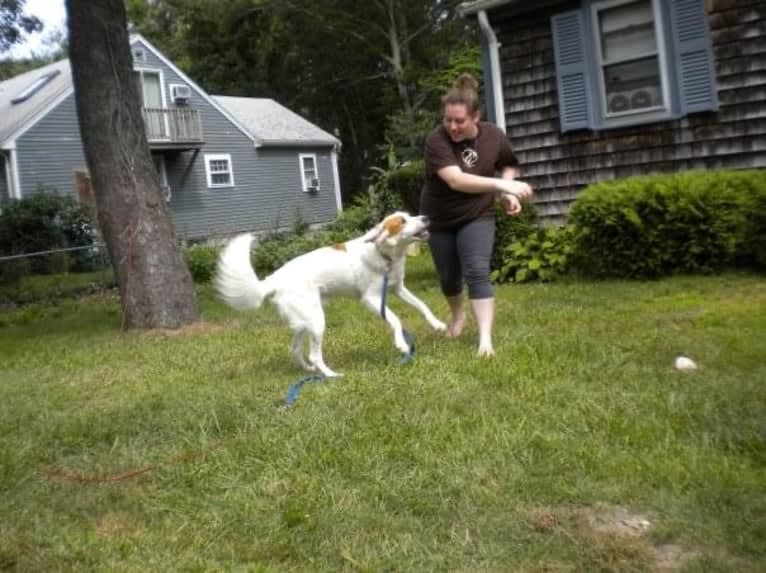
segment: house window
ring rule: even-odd
[[[601,101],[606,117],[616,117],[628,114],[644,113],[650,110],[663,109],[663,95],[662,64],[656,23],[660,20],[655,13],[653,0],[634,1],[602,2],[593,5],[593,14],[596,25]]]
[[[583,0],[583,8],[555,14],[551,19],[561,131],[614,128],[679,118],[692,113],[718,110],[718,102],[714,64],[705,0]]]
[[[163,110],[165,106],[163,88],[162,90],[163,80],[160,70],[135,69],[133,73],[137,86],[148,141],[164,140],[169,138],[169,129],[168,118]]]
[[[139,62],[144,62],[147,60],[145,51],[143,47],[138,46],[134,48],[132,53],[134,61]]]
[[[320,184],[316,158],[316,154],[299,154],[300,163],[302,186],[304,192],[313,191],[318,191]]]
[[[141,105],[145,108],[161,108],[165,107],[162,89],[162,77],[159,71],[140,69],[136,69],[133,73],[138,89]]]
[[[233,172],[231,158],[230,154],[204,154],[207,182],[207,186],[211,188],[230,187],[234,186]]]

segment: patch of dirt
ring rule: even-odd
[[[666,544],[654,548],[656,571],[665,572],[679,571],[687,561],[698,556],[697,552],[688,550],[678,545],[670,544]]]
[[[655,546],[647,536],[657,521],[655,517],[644,513],[634,512],[625,507],[605,504],[597,504],[592,506],[572,508],[547,508],[530,511],[528,521],[531,528],[536,532],[546,534],[562,532],[569,537],[606,547],[612,547],[616,554],[622,552],[632,556],[643,555],[652,560],[651,570],[666,573],[680,571],[687,561],[698,556],[698,552],[676,544],[666,544]]]
[[[110,512],[105,514],[95,526],[95,531],[98,536],[103,538],[107,538],[119,536],[131,536],[140,535],[142,529],[131,521],[127,514],[121,513]]]
[[[649,531],[652,525],[648,516],[631,512],[624,507],[600,506],[595,506],[581,510],[582,514],[592,531],[599,534],[603,534],[621,536],[638,537]]]
[[[154,329],[146,331],[146,336],[165,336],[169,337],[201,335],[215,333],[227,330],[230,328],[239,328],[240,322],[236,320],[224,323],[212,323],[200,321],[175,329]]]

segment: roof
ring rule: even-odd
[[[255,138],[259,145],[270,146],[296,145],[301,146],[327,146],[340,145],[340,141],[335,137],[272,99],[266,98],[252,98],[215,95],[211,98],[227,111]]]
[[[217,108],[258,145],[290,146],[340,146],[340,140],[271,99],[218,96],[210,96],[167,59],[139,34],[132,34],[131,45],[140,41],[185,81],[195,88],[206,99]],[[21,74],[0,83],[0,148],[10,146],[27,126],[33,125],[36,118],[41,117],[73,90],[72,76],[69,59],[62,60]],[[12,103],[23,91],[50,73],[50,80],[39,87],[24,101]]]
[[[72,90],[71,71],[68,59],[63,59],[48,65],[26,72],[4,81],[0,82],[0,143],[6,144],[11,139],[17,135],[17,131],[38,115],[42,113],[61,96]],[[26,89],[48,74],[57,74],[26,99],[17,103],[11,102],[16,98]]]

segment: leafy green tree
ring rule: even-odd
[[[23,39],[22,34],[24,32],[29,33],[42,31],[43,27],[41,20],[35,16],[28,15],[24,13],[25,0],[0,0],[0,52],[5,52],[15,45],[20,43]]]

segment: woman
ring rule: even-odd
[[[421,213],[429,217],[431,236],[429,242],[433,259],[451,314],[447,335],[455,338],[461,334],[465,321],[462,290],[464,280],[479,333],[478,356],[493,356],[492,330],[494,315],[494,297],[490,277],[490,262],[495,235],[494,202],[498,197],[507,215],[514,216],[522,212],[521,200],[532,196],[530,185],[516,179],[518,163],[505,134],[493,124],[480,121],[478,82],[469,74],[462,74],[442,98],[443,124],[430,133],[425,142],[426,183],[421,198]]]

